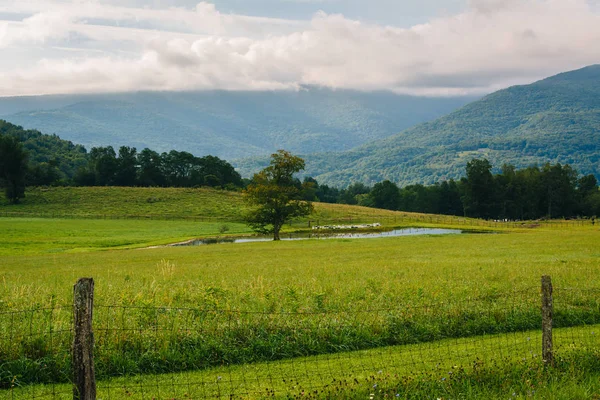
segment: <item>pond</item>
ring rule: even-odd
[[[334,233],[318,233],[281,235],[281,241],[311,240],[342,239],[366,239],[388,237],[413,236],[422,235],[443,235],[462,234],[463,230],[434,228],[405,228],[403,229],[398,229],[382,232],[356,232]],[[168,246],[196,246],[209,244],[228,243],[239,243],[262,242],[273,241],[272,237],[262,236],[260,237],[222,238],[196,239],[180,243],[172,244]]]

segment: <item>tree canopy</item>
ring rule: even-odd
[[[292,218],[309,215],[312,211],[313,207],[311,202],[306,200],[305,186],[293,175],[304,169],[305,164],[303,159],[283,150],[271,155],[270,165],[254,175],[252,181],[244,191],[244,197],[247,203],[253,207],[246,217],[247,222],[255,231],[266,234],[272,234],[275,241],[280,240],[280,231],[284,224]]]
[[[467,163],[465,170],[466,176],[457,181],[452,179],[442,181],[432,185],[414,184],[399,188],[393,182],[383,181],[376,184],[371,188],[362,184],[354,184],[345,189],[330,188],[326,185],[320,185],[315,178],[305,178],[313,190],[308,197],[317,201],[333,203],[358,204],[364,206],[411,212],[453,215],[483,218],[521,220],[544,218],[555,218],[592,217],[600,215],[600,192],[597,178],[592,174],[579,177],[578,173],[570,165],[548,164],[520,169],[505,163],[498,174],[492,174],[492,164],[486,159],[473,159]]]
[[[28,155],[20,141],[16,137],[5,135],[0,135],[0,183],[4,186],[6,196],[11,203],[18,203],[20,199],[24,197],[25,193],[25,181],[27,170]]]

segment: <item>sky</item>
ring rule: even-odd
[[[600,63],[600,0],[205,0],[0,0],[0,96],[141,91],[146,90],[299,90],[311,86],[368,91],[385,90],[406,94],[436,96],[484,94],[516,84],[524,84],[561,72]]]

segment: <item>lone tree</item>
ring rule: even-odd
[[[271,155],[270,165],[258,173],[254,175],[252,182],[244,191],[244,198],[253,208],[246,216],[246,221],[255,231],[266,234],[272,233],[275,241],[280,240],[280,231],[285,222],[292,218],[309,215],[313,209],[312,203],[304,200],[304,189],[300,181],[292,176],[306,167],[303,159],[283,150],[280,150],[276,153]]]
[[[4,186],[7,199],[14,204],[18,203],[20,199],[25,196],[25,180],[28,167],[28,154],[23,148],[22,143],[15,137],[4,135],[0,135],[0,185]]]

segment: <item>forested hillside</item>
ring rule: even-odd
[[[0,136],[12,136],[18,138],[28,155],[28,160],[30,165],[29,180],[32,184],[46,184],[62,180],[69,179],[74,175],[78,168],[83,167],[87,162],[87,150],[82,146],[62,139],[56,135],[47,135],[35,130],[26,130],[19,126],[14,125],[0,119]]]
[[[591,66],[580,70],[564,73],[529,85],[512,87],[492,94],[432,122],[422,124],[386,139],[373,142],[347,152],[312,155],[307,156],[307,174],[316,177],[320,182],[335,186],[344,186],[357,181],[370,184],[387,179],[403,185],[418,183],[428,184],[451,178],[457,179],[464,174],[464,165],[473,158],[487,158],[498,168],[507,163],[522,169],[534,164],[556,163],[569,164],[583,174],[593,173],[600,178],[600,66]],[[264,164],[264,160],[254,159],[238,163],[244,175]]]
[[[429,121],[446,114],[472,101],[474,97],[433,98],[406,96],[385,92],[366,93],[356,91],[309,88],[298,91],[242,92],[210,91],[206,92],[147,92],[120,94],[65,96],[48,96],[0,99],[0,116],[13,123],[55,134],[86,146],[133,146],[139,149],[147,147],[161,152],[171,150],[186,151],[198,156],[213,155],[230,160],[257,155],[268,155],[279,149],[305,154],[326,151],[342,151],[395,134],[418,123]]]
[[[115,150],[112,146],[94,147],[88,152],[84,147],[61,139],[55,135],[46,135],[34,130],[25,130],[19,126],[0,120],[0,139],[9,138],[13,141],[8,143],[5,158],[15,158],[7,164],[20,164],[23,159],[26,165],[22,167],[11,165],[14,170],[13,179],[20,187],[29,186],[53,185],[102,186],[136,186],[191,187],[204,186],[233,188],[242,186],[242,178],[227,161],[214,156],[197,157],[188,152],[172,150],[168,152],[159,153],[147,148],[138,151],[135,147],[121,146]],[[6,186],[0,175],[0,186]],[[25,156],[21,157],[23,151]]]

